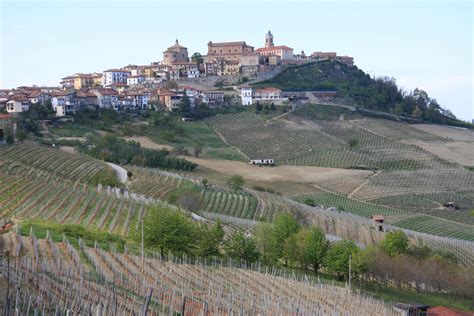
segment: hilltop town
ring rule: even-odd
[[[271,78],[287,65],[297,65],[324,60],[336,60],[351,67],[355,64],[352,56],[340,56],[335,52],[315,52],[307,56],[303,50],[300,54],[295,54],[293,48],[283,45],[275,45],[273,34],[269,30],[265,36],[264,47],[258,48],[248,45],[245,41],[223,42],[208,42],[206,56],[197,52],[190,56],[188,49],[176,40],[174,44],[163,51],[162,60],[145,65],[132,65],[91,73],[78,73],[62,77],[58,87],[30,87],[24,86],[13,89],[0,90],[0,108],[4,107],[8,113],[14,114],[27,111],[31,105],[50,103],[57,117],[63,117],[73,114],[83,107],[92,106],[120,111],[126,110],[155,109],[162,107],[169,111],[176,110],[184,94],[189,98],[191,106],[198,104],[205,104],[211,108],[239,101],[235,99],[225,99],[225,92],[218,88],[224,85],[232,85],[241,96],[241,105],[251,105],[253,100],[268,100],[277,103],[286,99],[279,89],[270,87],[254,90],[244,83]]]

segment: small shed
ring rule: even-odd
[[[431,307],[428,305],[416,304],[396,303],[395,306],[396,309],[402,312],[402,315],[407,316],[424,316],[428,315],[428,309]]]
[[[374,224],[378,231],[384,231],[383,226],[385,220],[383,215],[381,215],[377,214],[379,215],[374,215],[372,216],[372,220]]]

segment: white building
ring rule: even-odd
[[[252,105],[252,88],[250,87],[242,87],[241,90],[241,97],[242,105],[249,106],[247,105]]]
[[[125,95],[132,98],[135,109],[146,109],[148,106],[149,93],[143,92],[129,92]]]
[[[200,74],[198,67],[197,66],[195,67],[191,67],[186,70],[187,72],[187,77],[192,79],[197,78],[199,78]]]
[[[130,75],[130,71],[126,70],[118,69],[110,69],[105,71],[104,70],[102,79],[103,83],[103,87],[108,86],[114,83],[127,83],[127,79]]]
[[[61,92],[59,93],[55,93],[52,95],[51,102],[52,107],[55,112],[57,117],[61,117],[66,115],[69,114],[75,113],[76,109],[75,99],[74,98],[74,94],[70,93],[65,93]]]
[[[141,75],[135,75],[127,78],[127,85],[131,86],[134,85],[143,84],[141,83],[145,82],[145,76]]]
[[[10,113],[18,113],[26,111],[28,111],[30,104],[30,102],[28,98],[22,96],[18,96],[13,98],[6,102],[6,110]]]

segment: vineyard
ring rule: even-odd
[[[254,265],[248,266],[234,262],[195,260],[172,258],[165,260],[157,256],[147,257],[142,261],[138,256],[129,253],[105,252],[98,247],[90,248],[81,243],[78,248],[73,247],[65,236],[62,243],[56,243],[49,239],[38,240],[32,233],[30,237],[21,237],[18,232],[0,236],[11,254],[9,265],[4,267],[2,274],[8,276],[12,295],[7,303],[11,312],[17,302],[22,313],[57,312],[116,314],[147,313],[151,315],[174,314],[188,315],[227,314],[253,315],[265,313],[277,315],[299,314],[303,315],[330,314],[397,315],[394,309],[384,302],[346,288],[320,282],[305,275],[298,275]]]
[[[98,176],[104,176],[108,178],[115,178],[113,170],[105,164],[99,161],[76,154],[68,153],[57,149],[33,145],[17,145],[13,146],[0,146],[0,167],[3,171],[10,172],[14,169],[20,169],[23,173],[27,173],[42,171],[46,174],[53,174],[61,178],[84,183],[88,183],[95,182],[94,178]]]
[[[26,177],[0,172],[0,218],[9,217],[46,220],[59,223],[80,224],[88,227],[112,232],[123,235],[128,235],[134,223],[143,211],[146,200],[134,194],[121,194],[119,190],[107,188],[88,186],[84,184],[62,181],[35,176]]]
[[[271,157],[275,159],[281,164],[304,165],[342,168],[362,166],[387,170],[407,170],[453,168],[452,164],[416,146],[397,141],[404,137],[415,137],[421,139],[438,139],[437,137],[418,131],[410,126],[406,125],[407,132],[394,133],[393,138],[389,136],[390,130],[385,131],[385,135],[378,131],[384,127],[384,121],[373,120],[341,121],[305,120],[293,113],[282,120],[267,122],[252,113],[247,112],[224,117],[214,117],[208,120],[226,139],[230,143],[240,149],[249,157]],[[348,144],[349,139],[355,139],[359,142],[356,147],[351,149]],[[396,126],[402,129],[406,126]]]
[[[174,189],[189,181],[184,179],[179,175],[168,173],[154,169],[148,168],[143,168],[128,166],[126,166],[126,169],[132,172],[132,178],[129,184],[130,190],[144,195],[148,197],[157,199],[161,198],[169,192]]]
[[[433,235],[454,238],[471,241],[474,241],[474,230],[472,225],[464,224],[437,217],[410,212],[403,208],[394,207],[351,199],[345,196],[329,192],[321,192],[319,193],[298,195],[293,197],[296,201],[303,202],[310,199],[315,203],[324,207],[333,207],[339,211],[343,211],[347,210],[360,216],[371,218],[373,215],[380,214],[385,216],[385,221],[395,226]]]

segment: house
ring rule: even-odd
[[[236,76],[240,74],[240,66],[239,62],[235,61],[226,61],[224,65],[224,70],[223,74],[225,75]]]
[[[28,110],[31,104],[30,100],[26,97],[22,95],[16,95],[9,99],[6,103],[6,110],[10,113],[20,113]]]
[[[224,93],[220,91],[202,91],[198,94],[201,100],[201,102],[206,104],[211,108],[213,108],[224,103]]]
[[[74,93],[64,92],[57,92],[51,94],[51,103],[52,107],[55,112],[57,117],[62,117],[66,115],[71,114],[76,112],[76,102]]]
[[[385,220],[383,215],[373,215],[372,218],[373,223],[377,230],[382,232],[384,231],[383,227],[384,221]]]
[[[414,304],[396,303],[394,307],[396,308],[394,309],[398,311],[402,314],[400,315],[409,316],[423,316],[427,315],[428,308],[431,307],[428,305]]]
[[[119,110],[118,96],[118,92],[111,88],[101,88],[93,91],[93,93],[97,96],[98,102],[98,106],[101,108],[106,108],[110,109]]]
[[[170,91],[168,92],[164,92],[159,94],[159,99],[160,103],[164,104],[168,110],[169,111],[173,111],[178,109],[178,105],[180,102],[183,94],[179,94],[175,92]]]
[[[337,55],[337,53],[335,52],[313,52],[312,56],[311,54],[312,59],[319,61],[322,60],[335,60]]]
[[[146,109],[148,106],[149,93],[145,92],[133,91],[128,91],[125,95],[133,100],[133,105],[135,109]]]
[[[240,71],[243,76],[253,77],[257,75],[258,74],[259,60],[259,55],[255,53],[248,53],[250,54],[243,55],[241,56],[240,63]]]
[[[50,99],[50,95],[41,91],[42,90],[34,90],[28,95],[28,99],[29,99],[31,104],[35,104],[39,103],[43,104],[44,103]]]
[[[129,86],[125,83],[120,82],[116,82],[116,83],[111,84],[106,87],[112,89],[113,89],[117,91],[118,93],[122,93],[126,91]]]
[[[336,56],[336,60],[340,62],[345,64],[350,67],[354,66],[354,58],[349,56]]]
[[[73,76],[66,76],[68,77],[61,78],[60,85],[61,85],[63,89],[73,89],[74,87],[74,81],[75,77]]]
[[[241,104],[247,106],[252,105],[252,87],[242,87],[241,90]]]
[[[91,92],[87,91],[78,91],[76,94],[76,104],[80,106],[93,105],[98,105],[98,100],[97,95]]]
[[[105,70],[103,73],[102,84],[105,88],[106,87],[114,83],[122,83],[126,84],[127,83],[127,79],[130,75],[130,71],[122,69],[108,69],[110,70]]]
[[[133,75],[127,78],[127,85],[131,86],[134,85],[143,84],[141,83],[145,82],[145,76],[143,75]]]
[[[282,90],[273,87],[269,87],[267,88],[257,89],[254,91],[252,96],[254,100],[262,101],[275,100],[280,100],[281,98],[281,94]]]

